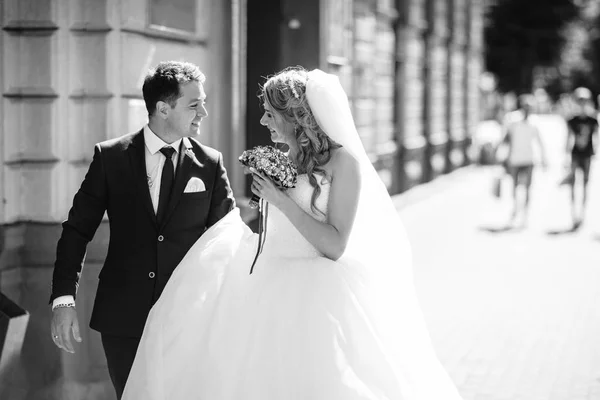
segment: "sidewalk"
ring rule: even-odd
[[[402,193],[390,196],[397,210],[400,211],[412,205],[416,204],[433,196],[436,196],[441,194],[448,189],[454,188],[456,184],[471,176],[478,166],[474,165],[469,165],[444,175],[442,175],[429,182],[424,183],[414,187]]]
[[[411,202],[403,194],[394,198],[411,240],[415,269],[415,280],[422,307],[437,354],[466,400],[600,400],[600,235],[600,189],[600,165],[597,159],[593,171],[587,223],[577,232],[566,233],[570,225],[569,196],[567,188],[556,185],[562,171],[555,156],[549,171],[535,173],[530,223],[524,230],[501,230],[510,213],[508,197],[498,200],[491,196],[492,178],[497,170],[493,167],[472,167],[456,172],[445,180],[432,182],[426,196]],[[549,119],[550,131],[546,135],[556,156],[559,152],[559,134]]]

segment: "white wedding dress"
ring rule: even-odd
[[[422,352],[415,358],[411,349],[413,343],[405,342],[402,335],[403,329],[415,329],[414,321],[403,319],[402,305],[395,304],[393,296],[387,296],[365,278],[369,265],[349,262],[335,262],[324,257],[314,248],[279,210],[271,205],[268,212],[266,241],[251,276],[249,270],[256,251],[257,237],[241,222],[237,208],[205,233],[192,248],[178,267],[151,313],[122,399],[275,400],[352,400],[356,399],[389,400],[451,400],[461,398],[435,357],[433,350]],[[308,213],[321,221],[326,216],[310,211],[311,188],[306,175],[300,175],[296,188],[289,190],[290,196]],[[330,183],[320,180],[321,194],[315,203],[326,214]],[[422,329],[420,340],[429,340],[426,330]],[[440,371],[422,371],[424,366]]]
[[[357,211],[346,251],[337,262],[323,257],[276,207],[269,205],[264,246],[250,276],[249,272],[256,253],[259,238],[243,223],[236,208],[204,233],[186,255],[171,277],[159,300],[151,310],[123,396],[128,400],[461,400],[460,394],[435,355],[414,289],[410,246],[400,220],[386,189],[365,152],[353,122],[346,94],[335,76],[313,69],[306,82],[306,95],[315,118],[326,134],[350,152],[359,163],[361,186]],[[327,219],[330,182],[317,175],[322,192],[315,202],[321,213],[312,211],[310,205],[313,190],[306,175],[300,175],[296,187],[287,191],[292,199],[305,211],[321,222]]]

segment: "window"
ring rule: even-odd
[[[182,31],[196,33],[196,0],[149,0],[149,10],[150,26],[157,27],[162,29]]]

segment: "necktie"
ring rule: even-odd
[[[166,158],[162,169],[160,190],[159,195],[159,201],[157,209],[157,219],[160,224],[164,218],[172,191],[175,176],[174,171],[174,167],[172,161],[172,157],[175,151],[171,146],[166,146],[159,150]]]

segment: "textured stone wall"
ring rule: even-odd
[[[162,60],[185,60],[199,64],[207,76],[206,90],[209,97],[209,117],[203,125],[203,141],[224,151],[228,164],[235,165],[235,160],[229,153],[237,139],[232,132],[231,103],[230,3],[195,0],[195,17],[186,19],[196,26],[195,32],[180,32],[161,29],[150,25],[148,7],[151,2],[144,0],[6,0],[0,3],[0,82],[2,93],[0,112],[0,228],[0,290],[30,312],[31,316],[23,349],[22,363],[11,377],[0,377],[0,398],[21,399],[27,398],[66,399],[72,398],[111,399],[114,395],[108,376],[98,334],[87,328],[96,288],[97,276],[105,255],[108,233],[107,224],[102,224],[89,248],[77,302],[84,342],[78,346],[75,356],[57,350],[50,339],[48,298],[56,243],[73,198],[90,163],[95,143],[140,129],[148,119],[141,94],[141,84],[147,69]]]
[[[481,0],[331,0],[325,8],[325,16],[327,37],[323,38],[323,50],[328,70],[339,75],[352,103],[356,125],[364,145],[380,175],[393,194],[432,179],[467,163],[466,151],[471,134],[480,117],[478,84],[482,66],[482,39],[483,5]]]
[[[467,150],[473,130],[480,118],[478,81],[482,70],[482,42],[483,2],[479,0],[398,0],[399,22],[396,26],[396,73],[396,134],[401,148],[400,155],[401,181],[398,187],[403,190],[436,177],[468,163]]]
[[[395,59],[395,36],[394,27],[397,17],[397,12],[394,2],[389,0],[369,1],[363,0],[354,2],[354,40],[352,66],[354,84],[352,93],[356,125],[367,152],[371,155],[376,168],[390,190],[394,190],[396,178],[394,164],[397,157],[397,148],[395,140],[394,117]]]

